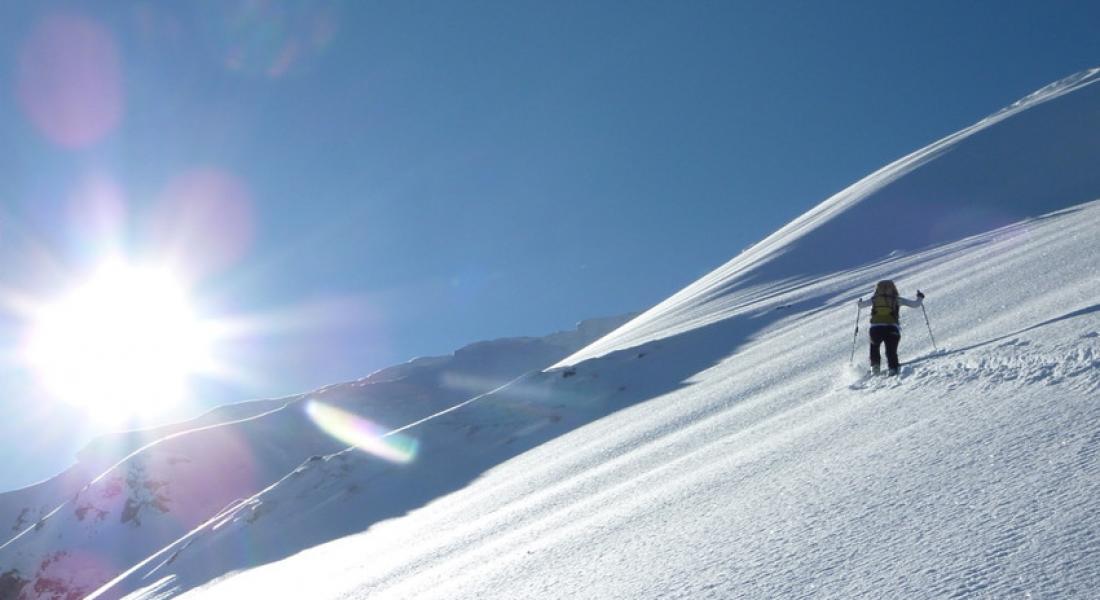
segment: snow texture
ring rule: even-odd
[[[397,465],[335,443],[302,419],[301,398],[256,416],[175,434],[139,451],[0,548],[0,595],[22,586],[21,598],[49,598],[68,581],[114,577],[90,597],[144,599],[187,598],[796,598],[1091,597],[1100,586],[1100,219],[1100,71],[1090,71],[1053,84],[977,124],[879,170],[822,204],[674,296],[564,359],[530,351],[526,356],[552,368],[507,376],[484,365],[490,356],[517,357],[529,342],[508,342],[498,353],[476,344],[457,378],[438,360],[417,361],[313,396],[363,414],[421,442],[415,461]],[[899,378],[866,376],[865,312],[854,337],[855,301],[888,276],[910,297],[924,289],[927,310],[903,309],[902,369]]]
[[[447,356],[418,359],[350,383],[330,386],[302,396],[244,403],[220,408],[189,422],[146,431],[134,431],[97,439],[80,453],[79,462],[59,477],[28,488],[0,495],[0,526],[9,527],[0,538],[0,598],[82,598],[123,572],[172,544],[215,515],[238,506],[314,457],[340,452],[347,446],[313,424],[304,410],[309,400],[321,400],[334,407],[349,408],[385,428],[393,428],[424,417],[553,362],[615,328],[630,317],[583,321],[575,331],[558,333],[544,338],[512,338],[474,344]],[[301,549],[306,546],[284,543],[280,547]]]

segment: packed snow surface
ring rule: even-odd
[[[91,597],[166,598],[674,598],[1091,597],[1100,586],[1100,218],[1100,71],[1089,71],[1048,86],[1012,106],[857,182],[676,295],[566,358],[516,343],[496,352],[414,362],[237,420],[180,431],[132,456],[0,548],[0,578],[13,557],[30,565],[38,544],[48,545],[66,561],[114,576]],[[924,309],[904,309],[900,377],[867,377],[866,311],[857,319],[856,303],[881,278],[894,278],[904,296],[927,292]],[[386,439],[414,439],[420,444],[413,460],[392,462],[334,442],[302,418],[300,406],[313,400],[356,411],[392,428]],[[136,544],[106,569],[96,564],[96,528],[118,527],[118,515],[132,517],[110,540]],[[182,473],[187,501],[160,501],[176,480],[146,477],[149,472]],[[76,515],[76,510],[110,490],[113,476],[122,494]],[[488,357],[515,357],[509,369],[485,369]],[[26,598],[52,598],[37,588],[61,575],[22,588]],[[541,358],[554,367],[522,374],[521,364]],[[209,439],[240,452],[204,454]],[[253,485],[241,487],[229,473],[246,473]],[[194,489],[214,483],[210,499]]]

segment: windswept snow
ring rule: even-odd
[[[531,340],[472,347],[447,359],[424,359],[308,396],[360,413],[420,441],[419,455],[407,464],[389,463],[335,443],[301,418],[304,398],[264,415],[178,433],[137,453],[0,548],[0,577],[12,566],[43,574],[23,590],[27,598],[47,597],[61,576],[117,574],[95,598],[435,598],[1088,597],[1100,588],[1100,218],[1100,71],[1090,71],[1054,84],[967,129],[890,165],[833,197],[676,295],[546,370],[523,373],[523,361],[553,363],[570,351],[530,348]],[[885,276],[896,280],[905,296],[924,289],[934,348],[923,310],[903,309],[902,376],[867,378],[864,330],[853,340],[854,301]],[[77,510],[110,495],[112,476],[123,491],[98,522]],[[240,452],[218,452],[213,432],[231,433]],[[127,514],[141,516],[141,531],[104,525]],[[135,467],[168,474],[160,478],[122,476]],[[248,494],[231,470],[256,475]],[[857,364],[846,364],[855,340]]]
[[[382,474],[347,453],[318,460],[297,478],[252,500],[257,510],[269,503],[289,538],[370,520],[398,494],[435,499],[417,509],[294,556],[232,575],[191,592],[202,599],[262,595],[317,598],[600,597],[1081,597],[1100,587],[1098,421],[1100,382],[1100,204],[1086,202],[1100,197],[1100,91],[1095,70],[1054,84],[984,121],[895,163],[837,195],[708,276],[552,369],[524,379],[410,430],[426,444],[416,464]],[[933,350],[923,312],[906,310],[900,379],[869,379],[847,364],[856,300],[883,277],[893,277],[909,297],[924,288],[939,350]],[[186,590],[210,578],[203,556],[242,558],[238,548],[265,548],[278,534],[244,511],[217,530],[203,531],[175,567],[124,580],[110,591],[147,599]],[[444,482],[464,473],[477,476],[455,492]],[[324,488],[356,489],[336,498]],[[861,334],[856,361],[867,361]]]
[[[433,478],[469,468],[473,456],[534,425],[547,441],[491,469],[470,484],[408,514],[278,562],[239,573],[192,593],[203,599],[254,596],[327,598],[706,597],[1088,597],[1100,584],[1100,433],[1100,271],[1100,201],[852,271],[839,272],[810,286],[758,300],[731,320],[524,380],[523,393],[505,388],[417,430],[422,440],[438,442],[421,454],[415,478],[401,473],[347,476],[343,456],[322,460],[279,498],[305,497],[276,510],[317,527],[357,518],[356,511],[373,511],[396,491],[437,485]],[[855,298],[886,274],[895,275],[905,292],[924,285],[940,351],[932,350],[921,311],[906,313],[902,377],[867,379],[847,365]],[[189,580],[193,561],[147,579],[157,584],[132,598],[151,598]],[[308,491],[355,481],[360,498],[321,505]],[[236,538],[252,551],[274,538],[272,529]],[[524,408],[554,409],[563,421],[501,408],[522,401]],[[576,429],[563,420],[585,412],[608,414]],[[292,520],[289,536],[302,533]]]
[[[751,302],[814,283],[818,278],[871,266],[878,261],[985,232],[1023,219],[1100,198],[1100,134],[1100,67],[1055,82],[974,125],[900,159],[848,187],[604,339],[561,362],[568,364],[724,320]]]

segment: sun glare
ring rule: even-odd
[[[98,269],[91,278],[55,302],[45,305],[36,311],[25,348],[26,358],[35,371],[42,385],[50,394],[82,409],[97,421],[117,422],[151,416],[164,412],[186,397],[190,377],[205,370],[211,362],[209,327],[194,313],[185,288],[168,273],[155,269],[135,267],[115,262]]]

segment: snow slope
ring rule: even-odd
[[[446,359],[426,359],[278,404],[269,411],[169,430],[57,505],[55,510],[0,544],[0,599],[77,597],[106,582],[91,598],[164,598],[569,597],[1087,597],[1100,586],[1100,488],[1100,272],[1100,176],[1100,88],[1095,70],[1049,86],[988,119],[887,167],[835,196],[678,294],[546,371],[518,374],[551,363],[595,338],[600,328],[560,338],[477,345]],[[872,380],[846,364],[852,340],[853,301],[885,275],[896,279],[907,296],[924,288],[939,350],[932,350],[921,312],[904,314],[903,377]],[[336,442],[304,416],[312,400],[352,410],[419,442],[416,460],[394,464]],[[111,456],[106,442],[88,456]],[[68,494],[55,484],[43,494]]]
[[[976,124],[894,162],[831,197],[732,260],[655,307],[620,330],[562,362],[570,363],[721,321],[752,302],[813,283],[816,279],[872,266],[878,261],[985,232],[1017,221],[1100,197],[1100,134],[1100,85],[1100,69],[1093,69],[1051,84]]]
[[[313,423],[307,411],[310,401],[323,401],[326,406],[349,410],[385,429],[411,422],[506,382],[527,371],[540,369],[606,333],[628,317],[583,321],[575,331],[558,333],[542,338],[514,338],[474,344],[445,357],[422,358],[374,374],[356,382],[332,386],[301,396],[226,406],[188,422],[155,429],[107,436],[90,443],[74,466],[54,479],[0,496],[0,524],[10,523],[0,537],[0,598],[78,598],[87,595],[122,572],[180,538],[196,526],[279,480],[313,456],[338,452],[348,446]]]
[[[795,314],[773,308],[801,298],[791,292],[736,319],[784,314],[742,341],[735,353],[713,363],[711,350],[696,339],[663,339],[636,349],[526,378],[518,389],[506,388],[413,429],[426,444],[412,471],[372,472],[360,455],[344,453],[314,461],[235,515],[207,528],[168,565],[123,582],[102,597],[135,588],[132,598],[162,598],[200,583],[218,560],[257,566],[193,591],[198,598],[745,597],[1089,597],[1100,584],[1100,336],[1099,203],[1094,203],[890,261],[860,273],[869,282],[886,273],[896,273],[906,289],[918,278],[934,282],[929,303],[942,351],[932,352],[920,315],[910,313],[902,354],[910,360],[899,379],[865,379],[844,364],[851,339],[852,298],[868,286],[848,283],[846,271],[812,291],[833,298],[828,308]],[[264,545],[326,527],[339,527],[392,501],[405,503],[449,474],[479,468],[526,435],[528,450],[490,468],[469,484],[418,509],[281,561],[267,564]],[[261,512],[272,497],[272,520]]]
[[[352,450],[318,457],[275,484],[202,525],[102,589],[97,597],[165,598],[181,593],[199,598],[712,597],[1090,597],[1100,584],[1100,333],[1100,202],[1100,90],[1094,70],[1054,84],[976,125],[888,166],[840,193],[698,282],[546,372],[534,373],[399,431],[421,441],[420,455],[408,465],[386,465]],[[922,312],[906,312],[902,377],[873,379],[846,363],[853,340],[854,301],[882,277],[893,277],[907,296],[924,288],[939,350],[933,350]],[[341,537],[291,556],[290,547]]]

